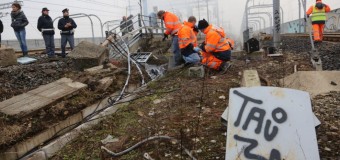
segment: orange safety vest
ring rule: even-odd
[[[184,24],[180,30],[178,32],[179,43],[179,47],[182,49],[186,47],[191,43],[192,43],[195,48],[197,45],[197,39],[196,35],[193,30],[194,24],[193,24],[189,22],[184,22]]]
[[[174,14],[170,12],[165,12],[164,15],[164,21],[166,29],[166,30],[165,34],[170,35],[176,35],[179,30],[182,26],[181,22],[180,22],[178,17]]]
[[[226,37],[225,33],[222,28],[211,25],[204,30],[204,34],[206,34],[205,44],[205,50],[210,53],[216,52],[220,52],[230,50],[231,48],[225,37]]]

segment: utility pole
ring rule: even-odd
[[[209,5],[208,0],[206,0],[207,8],[207,16],[208,22],[210,22],[209,11]]]
[[[130,16],[131,14],[131,5],[130,0],[128,0],[129,13]]]
[[[298,8],[299,14],[299,20],[301,20],[301,0],[298,0],[299,10]],[[301,24],[299,21],[299,33],[301,33]]]
[[[276,48],[276,49],[280,48],[281,38],[280,34],[281,32],[281,24],[280,7],[280,0],[273,0],[273,10],[274,18],[273,16],[274,24],[274,33],[273,40],[274,48]]]
[[[199,21],[201,19],[200,14],[200,5],[199,1],[201,0],[197,0],[198,8],[198,13]]]

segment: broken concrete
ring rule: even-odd
[[[82,70],[96,66],[102,65],[107,59],[108,61],[109,53],[108,49],[102,46],[97,45],[89,42],[83,41],[79,43],[73,51],[68,54],[68,58],[69,56],[75,62],[75,66],[77,70]]]
[[[242,81],[241,85],[244,87],[252,87],[261,86],[261,84],[259,76],[257,71],[255,70],[246,70],[243,72]]]
[[[312,97],[316,96],[317,95],[327,93],[333,91],[340,91],[340,85],[333,85],[330,83],[335,82],[336,84],[340,84],[340,71],[299,71],[285,78],[280,81],[281,85],[287,88],[289,88],[301,90],[309,92]]]
[[[203,78],[205,74],[204,67],[202,66],[198,66],[200,67],[190,67],[189,70],[189,74],[188,72],[189,77],[194,77]]]
[[[98,74],[106,72],[110,72],[112,70],[109,68],[104,69],[104,66],[102,65],[99,66],[97,66],[90,68],[84,70],[84,71],[92,75]]]
[[[17,63],[17,58],[15,54],[15,52],[13,48],[2,48],[4,47],[0,48],[0,66],[4,67],[14,65],[18,64]]]
[[[109,86],[113,83],[113,79],[110,77],[106,77],[104,78],[100,80],[99,79],[99,84],[96,88],[97,91],[106,91]]]

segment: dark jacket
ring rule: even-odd
[[[0,21],[0,35],[3,31],[3,24],[1,20]]]
[[[75,34],[71,31],[76,28],[77,28],[77,26],[75,22],[72,18],[67,17],[63,17],[63,18],[59,20],[58,25],[58,29],[61,30],[61,35],[72,35]],[[71,23],[72,26],[67,28],[65,28],[65,26],[67,23]]]
[[[132,18],[134,17],[131,15],[127,18],[128,22],[127,20],[128,31],[130,32],[134,30],[133,22]]]
[[[39,17],[37,25],[38,30],[41,32],[45,35],[54,35],[55,33],[55,31],[54,30],[42,31],[42,29],[54,29],[53,25],[53,21],[51,17],[48,15],[43,15]]]
[[[122,20],[120,23],[120,28],[121,32],[125,33],[129,31],[127,30],[128,28],[127,29],[128,25],[128,21],[126,20]]]
[[[28,21],[27,17],[25,16],[24,12],[19,10],[20,11],[15,12],[11,12],[11,16],[12,20],[11,26],[15,31],[19,31],[25,28],[25,26],[27,26],[29,22]]]

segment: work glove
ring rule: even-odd
[[[199,47],[202,51],[206,52],[205,47],[205,46],[206,45],[204,41]]]
[[[193,51],[194,50],[197,54],[198,53],[202,50],[198,47],[194,47]]]
[[[166,41],[164,40],[168,39],[168,35],[164,33],[164,37],[163,37],[162,41]]]
[[[195,25],[193,29],[194,32],[199,33],[199,30],[197,26]]]

